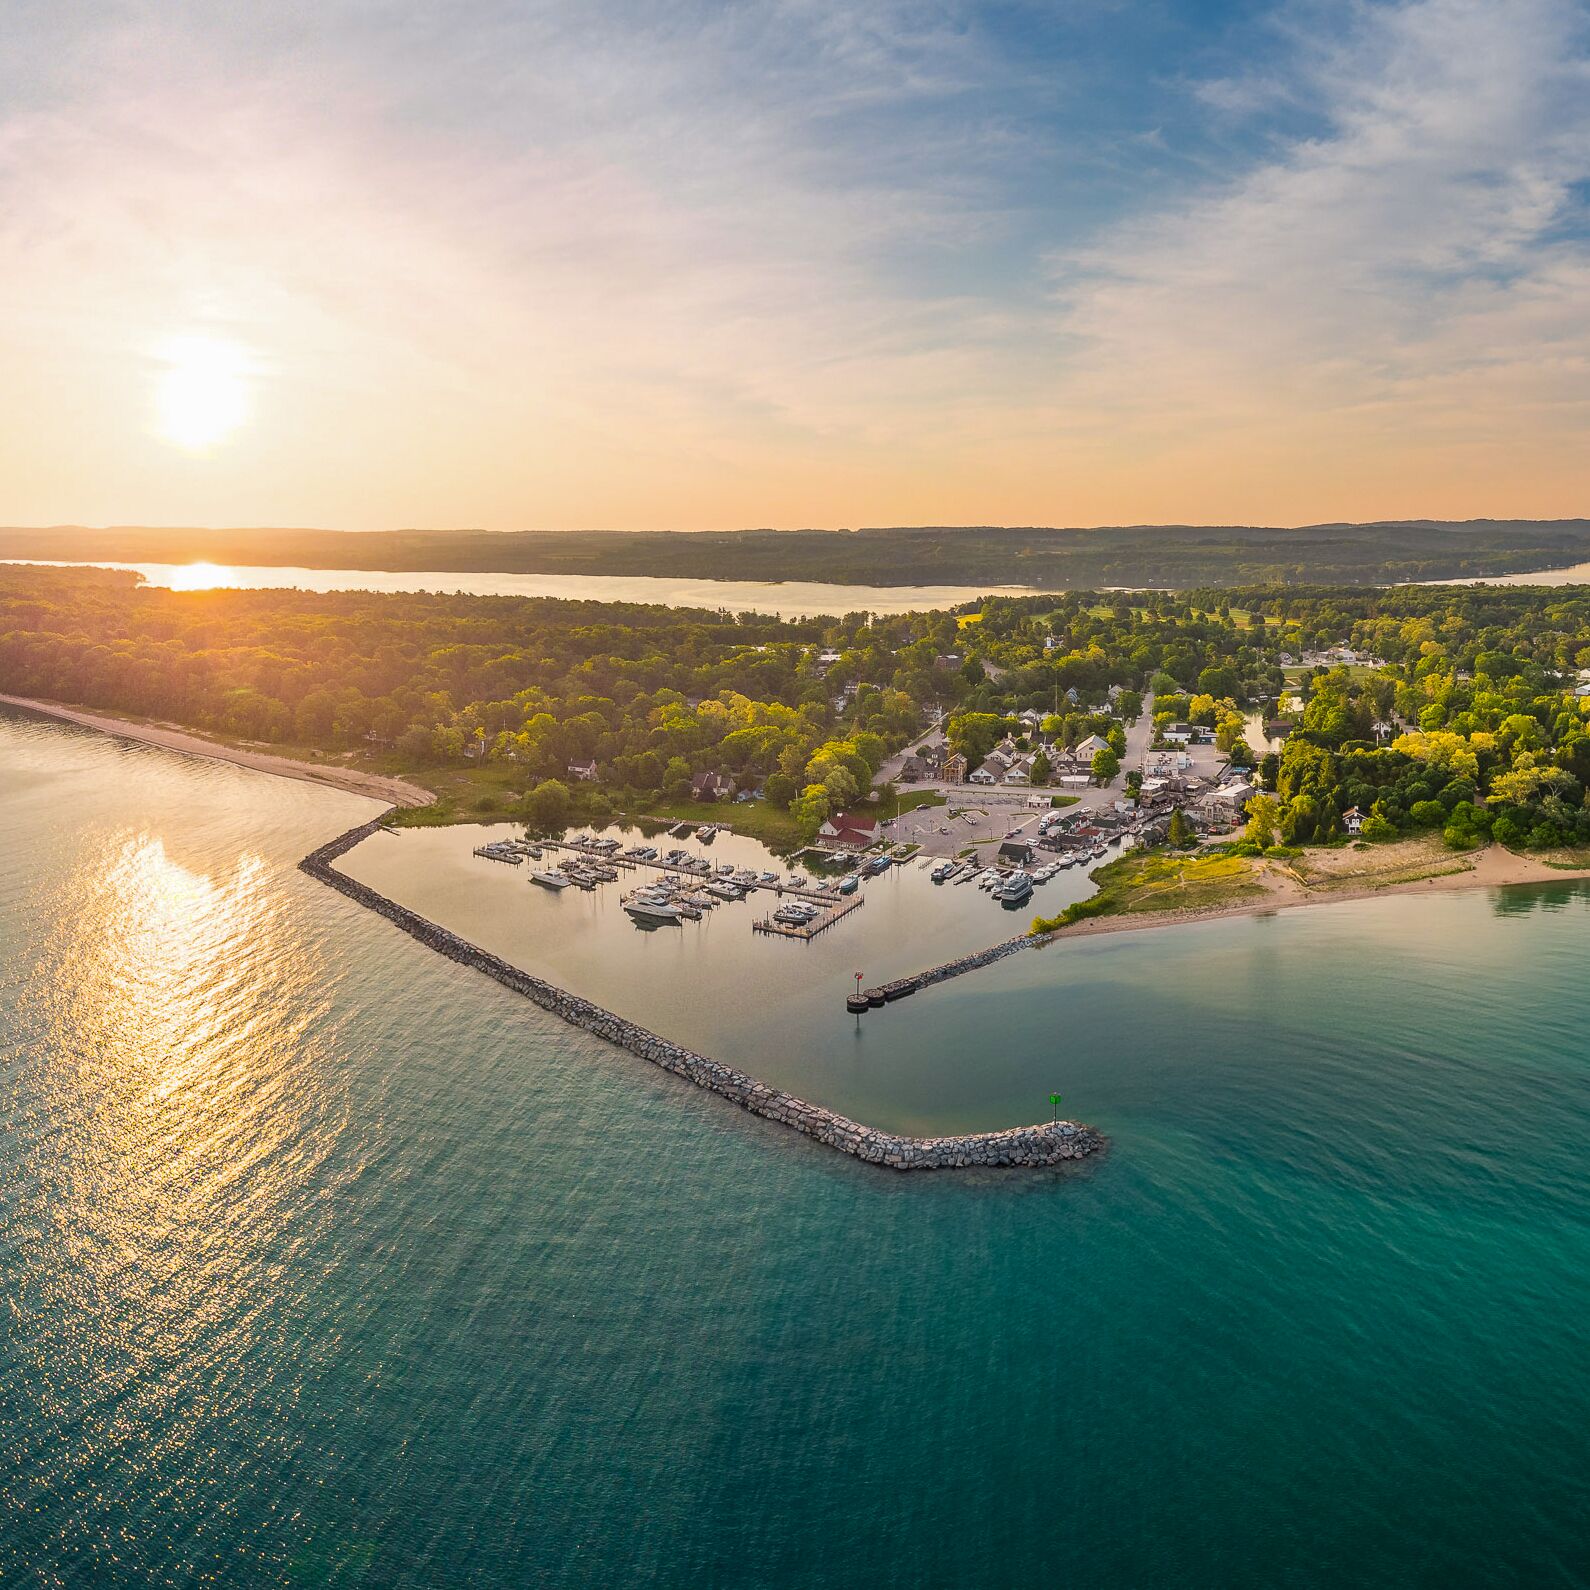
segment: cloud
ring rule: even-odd
[[[1583,422],[1590,338],[1590,252],[1566,223],[1583,214],[1578,186],[1590,175],[1590,80],[1583,8],[1556,0],[1520,0],[1501,6],[1469,0],[1422,0],[1395,8],[1358,8],[1349,33],[1303,46],[1290,90],[1326,127],[1230,182],[1128,223],[1052,262],[1063,330],[1083,349],[1069,373],[1073,393],[1176,447],[1264,435],[1275,426],[1396,427],[1402,446],[1515,434],[1526,402],[1531,424],[1567,429]]]
[[[11,312],[0,332],[0,383],[29,398],[0,430],[1,518],[535,525],[1366,516],[1410,512],[1414,487],[1447,479],[1471,511],[1524,511],[1521,477],[1563,511],[1588,482],[1569,451],[1584,415],[1590,306],[1581,187],[1590,171],[1583,6],[1557,0],[1294,6],[1190,79],[1179,62],[1127,112],[1091,76],[1088,38],[1108,37],[1117,78],[1148,83],[1132,28],[1102,7],[1031,11],[1051,33],[1000,31],[1017,8],[921,0],[552,3],[284,0],[242,21],[233,6],[128,3],[82,11],[25,1],[0,50],[0,264]],[[253,425],[211,459],[170,460],[144,435],[155,350],[173,335],[218,334],[249,349],[263,370]]]

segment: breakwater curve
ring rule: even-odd
[[[1101,1151],[1107,1139],[1090,1127],[1062,1120],[989,1132],[921,1138],[877,1130],[810,1103],[666,1039],[599,1006],[528,973],[413,912],[336,869],[334,862],[382,827],[379,816],[340,835],[302,859],[299,870],[386,919],[435,952],[478,971],[572,1025],[589,1032],[764,1119],[778,1123],[832,1149],[871,1164],[899,1171],[1059,1166]]]

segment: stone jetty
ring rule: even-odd
[[[334,868],[334,862],[383,826],[380,816],[335,838],[300,861],[300,870],[388,920],[441,955],[474,968],[555,1015],[755,1114],[867,1163],[902,1171],[989,1167],[1047,1167],[1081,1159],[1104,1148],[1105,1138],[1089,1127],[1070,1122],[1042,1123],[1000,1131],[928,1138],[910,1137],[873,1129],[798,1098],[661,1037],[582,998],[539,979],[420,916]]]
[[[846,1010],[857,1014],[869,1008],[878,1008],[918,990],[989,965],[1026,949],[1046,944],[1056,936],[1053,932],[1040,935],[1022,935],[956,959],[877,987],[846,996]]]

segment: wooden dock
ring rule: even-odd
[[[561,841],[537,841],[544,849],[560,851],[619,869],[639,870],[647,868],[700,885],[723,880],[716,873],[706,874],[658,859],[640,860],[617,853],[608,855]],[[748,896],[755,891],[761,890],[783,897],[803,899],[825,907],[832,905],[837,897],[832,889],[809,886],[795,889],[786,884],[770,884],[759,880],[751,884],[737,884]],[[777,930],[782,932],[782,925],[777,925]],[[859,894],[851,899],[859,901]]]
[[[799,925],[778,923],[769,918],[754,921],[752,927],[755,932],[803,940],[810,940],[865,904],[865,896],[858,893],[847,898],[833,910],[805,925]]]

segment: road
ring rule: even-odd
[[[898,842],[916,842],[929,854],[952,856],[971,845],[995,844],[1014,834],[1030,838],[1043,811],[1051,808],[1029,806],[1029,798],[1063,793],[1058,787],[1033,791],[1027,788],[926,782],[908,788],[933,790],[946,796],[947,806],[919,808],[884,826],[884,835]],[[1068,810],[1096,810],[1110,807],[1122,794],[1125,771],[1143,767],[1152,735],[1152,709],[1148,709],[1127,731],[1121,774],[1108,786],[1063,791],[1080,797]],[[929,739],[925,735],[912,740],[911,750]],[[898,760],[892,759],[896,772],[905,752]],[[942,737],[942,729],[937,726],[933,732]]]

